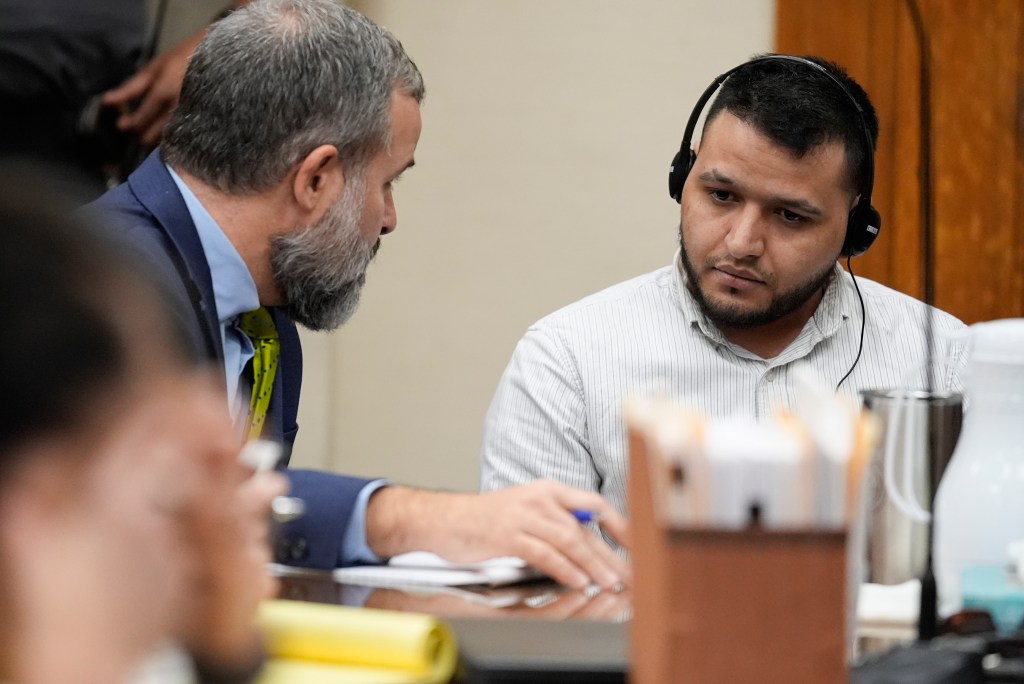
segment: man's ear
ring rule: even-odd
[[[293,193],[298,206],[306,213],[319,214],[334,202],[341,192],[345,181],[344,172],[336,146],[330,145],[321,145],[313,150],[300,161],[293,182]]]

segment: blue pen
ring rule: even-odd
[[[581,523],[599,522],[603,517],[601,513],[585,509],[573,509],[571,512],[574,517]]]

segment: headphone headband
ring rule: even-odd
[[[863,107],[838,77],[823,66],[806,58],[792,55],[768,55],[754,58],[728,70],[715,78],[698,99],[689,117],[679,151],[673,161],[669,179],[670,195],[680,203],[683,185],[696,156],[692,150],[692,138],[698,121],[707,103],[724,82],[734,73],[751,65],[773,61],[785,61],[803,64],[826,76],[851,103],[857,113],[865,143],[865,176],[858,203],[850,213],[843,253],[858,256],[868,249],[880,230],[881,220],[877,212],[871,205],[874,177],[874,139],[868,125]]]

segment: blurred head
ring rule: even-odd
[[[331,330],[347,320],[356,308],[368,265],[379,246],[379,237],[394,230],[397,220],[391,185],[412,162],[421,129],[419,107],[425,92],[421,75],[400,44],[387,30],[333,0],[258,0],[213,26],[194,54],[185,77],[178,107],[167,127],[162,148],[165,161],[222,192],[237,195],[251,195],[287,184],[307,218],[295,225],[277,226],[271,237],[269,268],[277,294],[269,300],[261,293],[263,304],[286,305],[293,320],[313,330]]]
[[[827,76],[800,62],[773,60],[751,64],[728,76],[709,110],[695,163],[683,188],[680,235],[681,258],[691,292],[706,315],[723,330],[755,329],[789,318],[798,323],[812,315],[830,279],[844,243],[848,216],[867,184],[867,142],[859,115],[847,96]],[[861,104],[873,140],[877,135],[877,117],[864,91],[837,66],[818,58],[809,58],[831,71]]]
[[[134,267],[128,255],[93,228],[27,200],[13,201],[19,185],[4,175],[0,184],[8,194],[0,199],[0,226],[9,245],[0,251],[0,307],[4,322],[4,352],[0,357],[0,392],[8,399],[0,420],[0,594],[4,606],[3,679],[25,676],[25,667],[59,667],[58,651],[79,668],[77,681],[90,681],[89,673],[112,677],[118,667],[138,659],[174,628],[192,563],[183,546],[177,516],[196,486],[197,437],[181,428],[198,424],[206,448],[235,442],[220,396],[195,374],[183,345],[184,336],[170,324],[160,292]]]

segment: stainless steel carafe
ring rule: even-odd
[[[879,420],[880,439],[871,461],[864,492],[867,498],[865,507],[866,551],[863,581],[885,584],[896,584],[922,576],[928,552],[929,515],[939,482],[948,464],[959,436],[963,417],[963,397],[957,393],[929,393],[922,391],[869,390],[862,392],[863,403]]]

